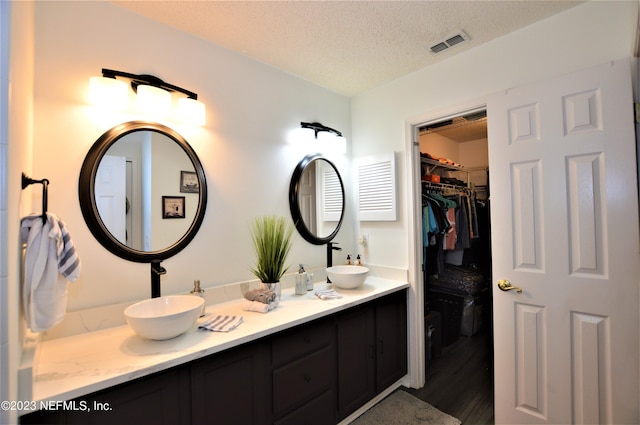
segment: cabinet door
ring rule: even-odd
[[[269,411],[269,402],[271,398],[271,384],[268,375],[270,358],[264,343],[259,342],[207,357],[192,364],[191,369],[192,424],[233,424],[237,425],[250,424],[265,424],[270,422]]]
[[[338,324],[337,328],[338,338],[338,419],[343,419],[367,402],[375,395],[375,326],[374,309],[370,303],[360,307],[356,307],[342,314],[337,317]]]
[[[67,424],[75,424],[94,425],[129,424],[134,425],[148,423],[172,425],[190,423],[190,409],[188,395],[188,374],[184,368],[178,368],[147,377],[87,396],[76,399],[76,406],[85,401],[88,410],[67,410]]]
[[[404,290],[379,299],[375,305],[376,325],[376,393],[380,392],[387,388],[407,373],[407,335],[406,292]]]

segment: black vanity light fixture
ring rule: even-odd
[[[90,77],[89,99],[92,104],[113,109],[125,109],[128,103],[129,95],[128,90],[129,86],[122,78],[130,80],[130,86],[136,94],[137,111],[154,116],[165,117],[170,116],[172,111],[172,92],[177,92],[185,96],[178,99],[178,103],[175,114],[179,120],[189,124],[198,125],[205,125],[205,104],[199,101],[196,93],[166,82],[155,76],[146,74],[135,74],[102,68],[102,77]]]
[[[335,129],[328,127],[317,122],[310,123],[306,122],[300,122],[301,127],[300,131],[302,142],[313,142],[314,140],[318,142],[318,150],[330,150],[334,152],[344,154],[346,151],[346,139],[341,132]]]
[[[328,127],[316,122],[312,123],[301,122],[300,124],[302,128],[311,129],[314,131],[316,139],[317,137],[318,139],[318,133],[321,132],[329,132],[337,136],[342,136],[342,133],[332,128]]]

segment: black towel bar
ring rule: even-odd
[[[21,186],[23,190],[29,185],[38,183],[43,185],[42,206],[42,214],[43,226],[46,222],[47,218],[46,214],[48,209],[48,188],[49,180],[47,179],[36,180],[29,177],[23,172],[22,175]]]

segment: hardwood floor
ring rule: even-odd
[[[462,336],[454,343],[442,348],[441,356],[433,361],[427,368],[426,385],[419,390],[402,387],[407,392],[429,403],[440,410],[457,418],[465,425],[477,425],[494,424],[493,395],[492,347],[491,334],[487,325],[472,337]]]

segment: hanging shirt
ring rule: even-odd
[[[447,211],[447,218],[450,225],[449,229],[445,235],[444,242],[444,250],[451,250],[455,249],[457,239],[456,224],[456,215],[455,208],[448,208]]]

